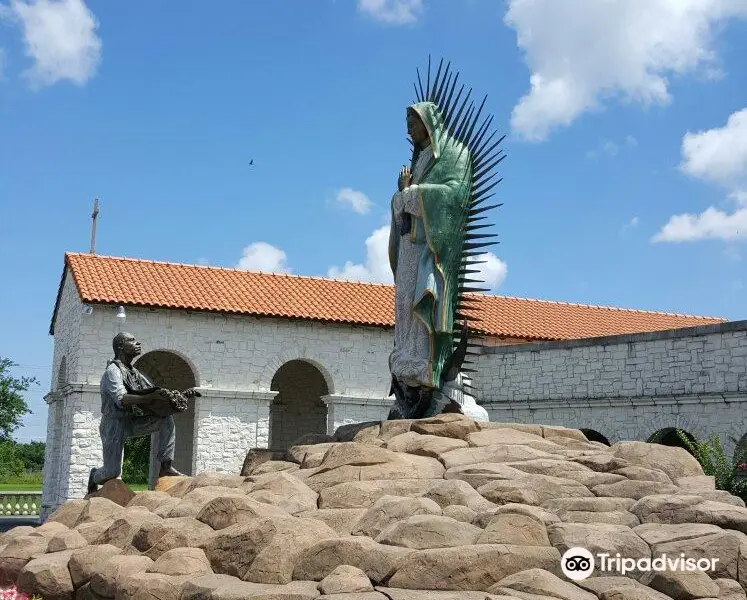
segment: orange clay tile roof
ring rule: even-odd
[[[71,271],[83,302],[204,311],[271,317],[281,317],[370,326],[392,327],[394,323],[393,307],[394,289],[391,285],[343,281],[320,278],[161,262],[78,253],[66,253],[65,268]],[[681,328],[723,322],[723,319],[585,305],[501,296],[481,295],[479,330],[490,336],[535,340],[573,339]],[[49,333],[54,330],[54,315]]]

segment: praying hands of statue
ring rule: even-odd
[[[403,190],[411,185],[412,181],[412,176],[410,168],[403,166],[399,173],[398,182],[398,187],[399,191],[403,191]]]

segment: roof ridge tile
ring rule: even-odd
[[[69,252],[65,254],[65,269],[69,268],[83,302],[116,303],[125,305],[170,308],[272,317],[293,318],[371,326],[390,327],[394,325],[394,286],[390,284],[344,280],[212,266]],[[480,298],[478,331],[491,336],[534,340],[569,339],[671,329],[722,322],[726,319],[652,311],[499,295],[472,294]]]

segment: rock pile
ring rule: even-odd
[[[248,476],[209,473],[161,481],[162,491],[140,492],[123,507],[105,497],[68,501],[39,528],[20,527],[0,536],[0,578],[47,600],[282,600],[747,600],[747,511],[742,500],[714,488],[714,483],[684,449],[627,441],[609,447],[587,440],[579,430],[535,425],[485,423],[452,414],[419,421],[395,421],[342,427],[331,441],[293,446],[285,455],[250,461]],[[561,570],[561,555],[573,547],[635,560],[661,556],[718,559],[712,572],[631,571],[624,575],[598,569],[583,581],[570,581]]]

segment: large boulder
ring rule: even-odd
[[[285,450],[271,450],[260,448],[253,448],[248,451],[243,463],[241,471],[241,476],[247,476],[252,475],[255,469],[263,463],[277,460],[282,461],[286,461],[289,455]]]
[[[99,497],[108,499],[121,506],[126,507],[130,501],[134,498],[135,494],[121,479],[115,478],[107,481],[96,491],[88,495],[87,498]]]
[[[32,560],[24,566],[18,578],[18,588],[27,594],[40,596],[45,600],[69,600],[72,596],[74,590],[68,564],[73,550],[66,550],[42,555]]]
[[[550,546],[546,527],[543,522],[533,517],[524,514],[503,512],[495,514],[489,521],[484,529],[480,530],[477,541],[480,544],[505,544],[519,546]]]
[[[202,546],[215,572],[234,576],[249,582],[260,583],[285,584],[291,581],[297,557],[306,549],[322,540],[336,538],[336,533],[323,522],[313,519],[302,519],[295,517],[268,517],[255,519],[220,530],[206,542]]]
[[[217,497],[206,503],[197,515],[197,520],[208,525],[214,529],[218,530],[259,517],[290,516],[286,510],[278,506],[264,502],[252,497],[246,496],[231,495]]]
[[[149,572],[172,576],[179,576],[188,575],[192,577],[196,577],[213,573],[209,560],[202,549],[196,548],[177,548],[164,553],[148,568]]]
[[[100,598],[115,598],[117,591],[118,584],[126,578],[132,575],[141,575],[148,571],[153,562],[150,558],[143,556],[119,555],[115,555],[105,562],[100,569],[95,572],[91,578],[90,585],[90,590]]]
[[[299,479],[281,471],[282,472],[271,473],[251,478],[251,487],[248,496],[258,501],[278,507],[289,513],[293,514],[317,508],[318,494],[307,485]]]
[[[104,564],[111,558],[122,553],[121,549],[115,546],[103,544],[105,545],[88,546],[72,552],[68,563],[68,567],[73,585],[77,589],[89,583],[91,578],[96,572],[100,571]]]
[[[582,589],[571,582],[565,580],[548,571],[537,568],[531,568],[505,577],[487,590],[493,594],[516,595],[520,597],[527,597],[524,595],[533,595],[530,597],[548,597],[559,600],[597,600],[596,595]]]
[[[75,600],[716,600],[747,600],[747,510],[742,500],[715,486],[686,452],[649,444],[622,442],[611,448],[588,440],[578,429],[532,424],[479,422],[451,413],[430,419],[374,422],[343,427],[333,436],[308,436],[286,452],[250,451],[244,475],[206,472],[193,476],[161,478],[158,490],[136,493],[124,507],[104,496],[69,502],[41,527],[23,527],[0,534],[0,577],[48,597]],[[716,559],[706,572],[618,572],[601,567],[586,580],[573,582],[561,574],[561,555],[572,547],[583,547],[594,553],[649,560],[662,558]]]
[[[341,565],[337,567],[318,584],[317,588],[321,593],[326,595],[333,594],[348,594],[375,591],[368,577],[361,569],[348,565]]]
[[[560,576],[560,553],[555,548],[547,547],[517,546],[498,544],[485,544],[447,548],[422,550],[405,557],[401,565],[394,573],[388,582],[388,586],[412,589],[451,590],[481,590],[485,591],[509,575],[531,568],[540,568]]]
[[[610,450],[612,455],[627,461],[633,465],[639,465],[651,469],[662,471],[672,479],[693,476],[700,476],[704,475],[702,468],[696,459],[684,448],[634,441],[625,441],[614,444]]]
[[[378,543],[368,537],[362,536],[352,536],[325,540],[315,543],[304,550],[297,559],[293,575],[294,579],[321,581],[341,565],[348,565],[356,567],[365,573],[373,583],[378,585],[388,578],[391,573],[396,570],[413,550]]]
[[[83,511],[89,504],[87,500],[83,499],[75,499],[67,502],[62,505],[47,518],[47,522],[59,522],[65,525],[69,528],[73,528],[77,523]]]
[[[48,546],[49,540],[43,536],[27,535],[22,536],[18,536],[10,540],[0,552],[0,586],[7,587],[15,583],[21,571],[26,564],[34,558],[45,553]]]
[[[377,542],[388,545],[416,549],[440,548],[471,545],[476,543],[482,532],[480,528],[445,516],[424,514],[411,516],[391,524],[383,530],[375,538]]]
[[[441,515],[442,511],[439,505],[431,499],[419,497],[415,498],[392,496],[383,496],[361,516],[356,525],[350,532],[354,535],[362,535],[375,538],[386,528],[409,517],[416,515]]]
[[[438,480],[426,479],[385,479],[381,480],[357,481],[345,482],[320,490],[318,508],[369,508],[379,499],[384,496],[393,496],[416,497],[425,495]]]
[[[136,550],[154,560],[158,559],[163,553],[176,548],[185,547],[197,547],[210,538],[214,532],[210,526],[191,517],[183,517],[181,518],[170,518],[157,521],[145,521],[132,539],[132,545]]]
[[[106,521],[116,519],[124,512],[125,508],[109,499],[104,497],[94,497],[86,501],[75,523],[75,527],[85,523]]]
[[[146,508],[141,506],[134,506],[125,510],[121,514],[95,541],[96,544],[109,544],[123,548],[131,544],[134,536],[145,522],[158,522],[162,521],[161,517],[153,513]]]

